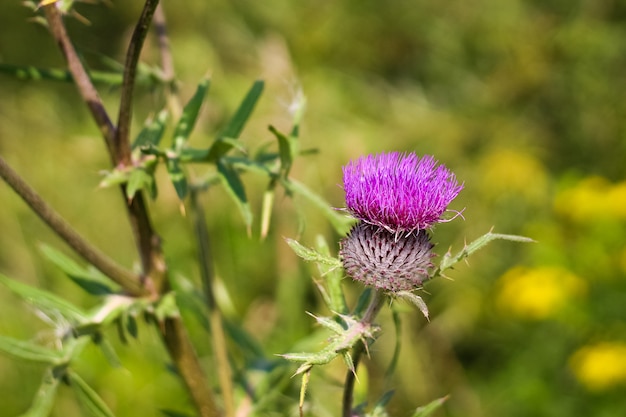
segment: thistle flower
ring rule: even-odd
[[[343,178],[347,210],[356,218],[370,224],[382,227],[393,233],[412,232],[429,228],[436,223],[446,221],[441,217],[449,204],[458,194],[464,186],[458,184],[455,175],[442,165],[436,166],[437,162],[429,155],[420,158],[414,154],[404,154],[394,152],[364,157],[343,167]]]
[[[414,154],[394,153],[371,155],[350,163],[343,168],[343,176],[347,210],[360,221],[341,242],[340,255],[346,273],[354,279],[377,289],[393,293],[413,290],[421,286],[430,276],[429,271],[433,254],[428,229],[437,222],[447,221],[441,217],[448,205],[462,189],[454,175],[443,165],[436,166],[434,158],[427,155],[420,159]]]
[[[395,293],[401,291],[409,291],[419,287],[429,278],[429,269],[432,265],[431,260],[433,255],[431,251],[433,246],[430,242],[427,232],[423,230],[398,239],[396,235],[380,227],[361,222],[352,228],[349,234],[341,243],[340,255],[347,274],[356,280],[380,290]]]

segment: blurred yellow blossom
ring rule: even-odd
[[[535,268],[515,267],[506,272],[499,280],[499,286],[496,301],[498,308],[521,317],[533,319],[544,319],[553,315],[570,302],[585,293],[587,287],[585,281],[567,270],[560,267],[541,267]]]
[[[618,384],[626,382],[626,344],[617,342],[603,342],[593,345],[589,345],[581,348],[571,356],[569,363],[574,374],[580,383],[590,390],[594,391],[598,391],[606,389]]]
[[[591,219],[604,218],[626,219],[626,182],[612,184],[604,178],[596,176],[592,176],[583,180],[574,186],[563,191],[558,194],[555,199],[554,206],[556,212],[573,220],[580,222],[586,222]]]
[[[544,168],[538,160],[529,154],[516,150],[498,149],[491,152],[484,157],[480,164],[483,169],[482,175],[485,192],[489,193],[493,197],[497,197],[507,193],[514,193],[521,196],[530,201],[535,202],[539,202],[543,200],[546,194],[547,186],[547,176]]]

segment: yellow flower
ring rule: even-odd
[[[565,306],[576,298],[585,293],[587,287],[585,281],[567,270],[559,267],[543,267],[533,268],[515,267],[504,274],[499,281],[499,288],[496,297],[497,306],[503,310],[520,317],[541,320],[554,315]]]
[[[595,176],[584,179],[574,186],[561,192],[556,196],[554,204],[556,212],[578,222],[587,222],[593,219],[602,218],[626,219],[626,182],[612,184],[604,178]]]
[[[593,345],[589,345],[580,349],[571,356],[569,363],[572,370],[577,380],[588,389],[594,391],[601,391],[621,383],[626,382],[626,344],[617,342],[604,342]]]

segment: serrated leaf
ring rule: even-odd
[[[76,373],[69,371],[68,374],[69,383],[75,394],[81,406],[86,413],[94,417],[114,417],[114,415],[107,405],[93,389]]]
[[[337,210],[333,208],[321,197],[313,192],[303,184],[292,179],[282,181],[283,186],[290,192],[299,194],[321,210],[324,215],[330,222],[333,226],[335,230],[339,235],[343,236],[347,234],[352,226],[356,222],[353,218],[340,214]]]
[[[427,417],[437,410],[446,402],[449,397],[447,396],[435,400],[424,406],[417,408],[411,417]]]
[[[264,87],[264,82],[260,80],[256,80],[248,92],[235,113],[231,119],[223,129],[218,136],[218,138],[222,138],[226,137],[233,138],[239,138],[240,135],[257,102],[261,95]]]
[[[24,360],[34,362],[44,363],[52,365],[57,365],[61,364],[65,361],[64,356],[64,352],[47,348],[27,341],[24,341],[10,337],[0,335],[0,352],[4,353],[13,357]]]
[[[409,291],[401,291],[394,294],[394,296],[398,298],[409,302],[415,306],[420,310],[427,320],[429,319],[429,313],[427,305],[421,297]]]
[[[337,259],[330,256],[323,255],[315,250],[304,246],[294,239],[286,238],[286,242],[298,256],[302,258],[307,261],[311,261],[319,263],[333,267],[341,267],[341,262]]]
[[[235,202],[241,214],[248,231],[250,230],[253,218],[249,203],[248,203],[244,185],[240,178],[239,174],[230,164],[226,164],[223,160],[219,160],[217,164],[218,172],[223,180],[226,189]]]
[[[61,379],[55,375],[53,371],[49,369],[44,375],[43,381],[34,397],[31,405],[27,411],[19,416],[17,417],[47,417],[50,413],[53,407],[56,394]]]
[[[183,200],[186,196],[188,192],[188,183],[185,174],[180,165],[178,157],[172,157],[167,159],[166,163],[166,167],[171,181],[173,185],[180,200]]]
[[[64,317],[75,322],[83,322],[87,315],[77,307],[65,300],[49,292],[18,282],[0,274],[0,283],[3,284],[15,294],[45,312],[52,312],[59,313]]]
[[[466,258],[492,241],[497,240],[505,240],[526,243],[531,243],[535,240],[525,237],[516,235],[500,234],[489,232],[478,238],[466,246],[454,256],[447,254],[443,257],[439,266],[433,274],[433,276],[439,275],[444,271],[460,261]]]
[[[47,245],[44,244],[39,247],[45,257],[51,261],[69,277],[73,281],[87,292],[93,295],[103,295],[112,294],[119,290],[119,286],[110,280],[104,275],[94,268],[86,268],[81,266],[73,260],[61,252]]]
[[[133,150],[140,147],[149,146],[158,146],[164,134],[167,121],[169,115],[166,109],[158,113],[156,117],[148,121],[138,135],[132,145]]]
[[[210,79],[204,79],[198,86],[196,92],[185,106],[181,116],[175,128],[173,139],[172,149],[178,152],[183,149],[184,146],[188,140],[197,120],[198,114],[210,85]]]

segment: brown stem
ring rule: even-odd
[[[344,387],[343,395],[342,416],[345,417],[352,417],[354,387],[356,380],[356,373],[362,356],[366,349],[365,342],[360,342],[353,348],[352,357],[354,369],[347,372]],[[384,300],[384,298],[380,292],[374,289],[370,303],[361,320],[361,323],[372,324],[374,319],[382,307]]]
[[[175,73],[173,57],[171,51],[169,38],[167,32],[166,17],[164,12],[162,3],[160,3],[155,12],[153,22],[157,38],[158,46],[160,51],[161,61],[161,66],[163,73],[163,77],[166,83],[166,96],[168,107],[174,119],[177,120],[181,115],[181,106],[177,95],[178,91],[175,77]]]
[[[0,175],[46,224],[59,236],[77,253],[87,261],[115,282],[122,286],[127,293],[137,296],[146,295],[146,289],[141,285],[137,276],[130,271],[120,266],[92,245],[77,232],[51,207],[47,204],[37,192],[33,189],[0,157]]]
[[[214,402],[212,394],[194,349],[190,341],[183,322],[180,317],[165,319],[162,336],[169,353],[197,408],[201,417],[212,417],[220,415]]]
[[[69,38],[62,19],[62,15],[58,10],[55,4],[51,4],[43,7],[44,12],[51,32],[61,51],[68,64],[68,68],[78,89],[80,95],[87,105],[105,140],[109,154],[114,165],[116,165],[115,154],[115,146],[114,142],[116,133],[116,129],[108,115],[100,97],[76,52]]]

